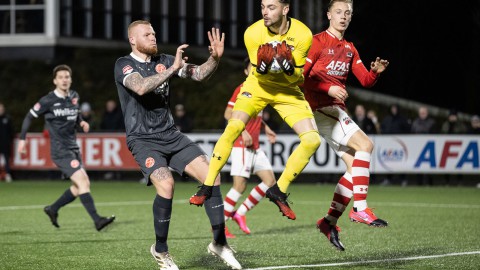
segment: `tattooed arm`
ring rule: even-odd
[[[225,35],[223,32],[220,36],[220,30],[217,28],[212,28],[212,32],[208,31],[208,36],[210,43],[209,49],[210,55],[206,62],[199,66],[190,64],[185,65],[182,69],[180,73],[180,77],[185,78],[190,78],[196,81],[201,81],[209,78],[214,72],[218,66],[221,57],[222,57],[224,50],[224,45]]]
[[[164,71],[154,75],[143,78],[139,73],[134,73],[127,77],[124,82],[125,86],[131,90],[139,95],[143,95],[148,93],[156,89],[166,81],[173,75],[178,73],[178,72],[185,64],[187,57],[183,58],[184,49],[188,47],[188,45],[184,44],[177,48],[175,59],[173,65]]]

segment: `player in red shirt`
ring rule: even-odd
[[[373,144],[369,138],[348,115],[345,104],[348,95],[345,85],[350,69],[364,87],[368,88],[374,85],[382,72],[387,68],[389,62],[378,57],[372,62],[368,71],[360,59],[358,52],[353,44],[344,39],[345,32],[351,22],[353,10],[353,0],[330,0],[327,15],[330,22],[329,28],[313,37],[312,46],[308,54],[304,71],[305,81],[303,87],[306,98],[316,115],[318,129],[321,135],[346,164],[347,170],[337,184],[330,208],[326,216],[317,222],[317,227],[330,241],[336,248],[343,251],[345,246],[339,241],[337,221],[344,211],[353,196],[354,204],[349,216],[352,221],[363,223],[378,227],[384,227],[388,225],[387,221],[377,218],[367,204],[366,199],[368,190],[370,173],[369,169]]]
[[[224,208],[225,220],[232,219],[236,222],[244,233],[250,234],[250,230],[246,224],[246,213],[259,203],[265,196],[267,190],[275,184],[276,182],[272,167],[267,157],[264,152],[260,147],[259,137],[262,126],[264,126],[267,137],[270,143],[275,143],[276,137],[276,133],[269,128],[262,120],[262,111],[257,116],[251,119],[247,124],[244,130],[234,143],[231,155],[231,174],[233,177],[233,186],[226,195],[224,202]],[[236,204],[246,189],[246,184],[252,173],[255,174],[260,178],[262,182],[253,188],[249,195],[238,209],[234,210]],[[243,83],[235,89],[231,97],[225,110],[224,116],[227,121],[231,118],[232,111]],[[247,77],[251,69],[251,64],[249,58],[246,58],[244,62],[244,72]],[[225,227],[225,233],[228,239],[236,237],[228,231],[227,227]]]

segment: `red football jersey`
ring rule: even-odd
[[[250,148],[257,150],[256,149],[260,148],[259,139],[262,123],[262,112],[260,112],[257,116],[252,118],[247,124],[245,128],[247,132],[251,135],[252,139],[252,145]],[[229,101],[227,106],[233,108],[235,104],[237,97],[237,96],[240,92],[241,88],[243,84],[240,84],[235,90],[232,96]],[[234,147],[244,147],[243,141],[242,139],[242,135],[240,135],[234,143]]]
[[[344,39],[341,40],[327,30],[315,35],[314,35],[311,48],[308,53],[307,60],[304,70],[305,81],[303,85],[305,96],[313,110],[332,105],[338,105],[345,109],[345,102],[331,97],[327,94],[330,86],[335,85],[345,88],[345,85],[350,69],[363,87],[370,88],[376,83],[378,76],[375,72],[367,70],[361,60],[357,50],[351,41],[349,42]]]

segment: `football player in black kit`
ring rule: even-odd
[[[167,241],[169,226],[172,210],[172,202],[174,191],[174,179],[169,167],[181,175],[186,174],[202,183],[207,175],[209,163],[206,155],[202,149],[176,128],[169,105],[169,79],[173,77],[189,79],[200,81],[207,79],[216,69],[224,50],[224,33],[220,34],[219,29],[214,28],[208,32],[210,56],[205,63],[198,65],[186,63],[187,58],[182,55],[188,45],[184,44],[178,47],[175,55],[158,54],[155,32],[151,24],[147,21],[133,21],[128,27],[128,36],[132,51],[129,55],[120,58],[116,61],[114,74],[120,102],[125,120],[127,144],[144,175],[148,185],[153,185],[157,191],[153,204],[154,229],[156,236],[156,240],[149,250],[161,269],[178,269],[168,251]],[[219,257],[233,269],[242,269],[226,240],[225,231],[223,199],[220,190],[220,179],[217,175],[211,198],[205,201],[205,209],[211,223],[213,235],[213,240],[207,247],[208,252]]]
[[[92,197],[90,191],[90,183],[88,175],[82,165],[82,160],[76,140],[76,128],[78,124],[85,132],[89,132],[89,124],[81,118],[79,110],[79,97],[78,93],[70,88],[72,81],[72,71],[70,67],[66,65],[58,65],[53,70],[53,82],[56,88],[40,99],[30,110],[23,121],[22,128],[18,145],[17,150],[21,154],[26,152],[26,135],[31,123],[32,119],[44,115],[46,126],[50,136],[51,150],[51,157],[53,161],[63,174],[71,179],[72,185],[52,204],[45,207],[44,211],[49,217],[53,225],[58,228],[59,225],[57,221],[59,209],[64,206],[70,203],[79,197],[83,205],[93,220],[96,228],[98,232],[114,221],[115,217],[103,217],[98,214]]]

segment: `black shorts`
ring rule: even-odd
[[[61,156],[52,156],[52,160],[65,176],[69,178],[77,171],[83,167],[83,165],[81,157],[79,150],[69,150],[65,151],[62,151]]]
[[[178,173],[183,176],[185,167],[196,158],[202,155],[206,155],[204,151],[197,144],[193,142],[184,134],[178,131],[167,132],[163,134],[158,138],[138,138],[131,140],[128,144],[130,150],[141,169],[144,176],[147,180],[147,185],[151,185],[150,178],[151,173],[157,169],[163,167],[169,167]]]

